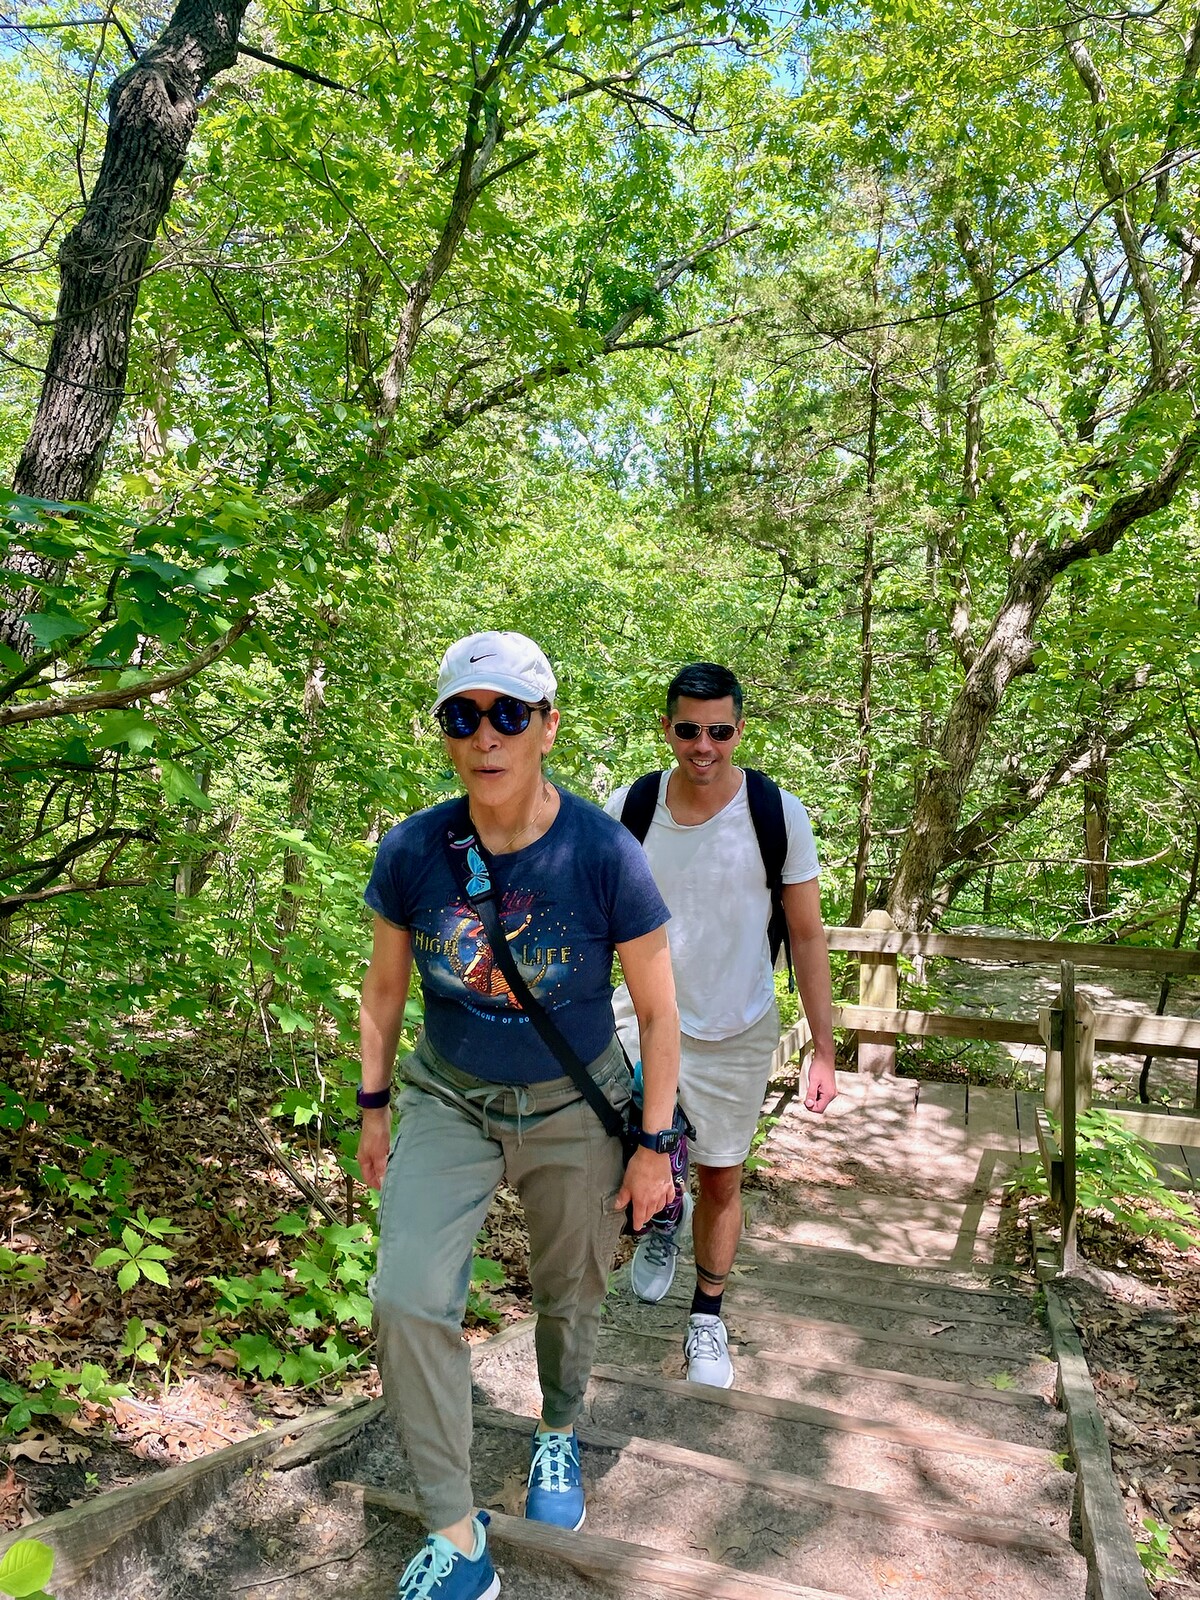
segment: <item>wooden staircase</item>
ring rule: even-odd
[[[736,1366],[735,1387],[724,1392],[684,1381],[679,1334],[688,1312],[684,1284],[659,1306],[642,1306],[620,1284],[606,1319],[585,1422],[581,1423],[589,1517],[581,1536],[552,1536],[504,1516],[492,1533],[508,1593],[523,1595],[522,1560],[532,1551],[570,1561],[573,1571],[632,1595],[642,1582],[696,1596],[981,1597],[1084,1596],[1087,1567],[1069,1539],[1073,1477],[1064,1468],[1063,1422],[1052,1401],[1054,1366],[1032,1293],[983,1274],[888,1267],[825,1250],[749,1236],[742,1253],[742,1273],[726,1302]],[[527,1351],[509,1343],[480,1358],[480,1432],[528,1435],[537,1402]],[[550,1593],[579,1594],[577,1576]],[[510,1481],[511,1513],[519,1509],[519,1484]]]
[[[1001,1182],[1023,1151],[1019,1101],[1009,1093],[972,1091],[969,1116],[964,1088],[849,1077],[826,1119],[813,1118],[790,1096],[777,1106],[764,1186],[747,1194],[752,1217],[724,1305],[735,1363],[735,1386],[724,1392],[685,1382],[681,1344],[693,1279],[686,1247],[671,1295],[657,1306],[635,1301],[624,1269],[610,1294],[581,1433],[588,1518],[578,1535],[556,1533],[520,1519],[526,1444],[539,1401],[528,1339],[516,1336],[481,1347],[476,1361],[477,1494],[497,1511],[491,1535],[506,1594],[515,1597],[680,1594],[708,1597],[790,1596],[813,1600],[1082,1600],[1088,1583],[1087,1564],[1070,1542],[1073,1489],[1063,1417],[1054,1404],[1056,1373],[1036,1286],[993,1264]],[[369,1504],[411,1510],[405,1496],[382,1486],[361,1491]]]

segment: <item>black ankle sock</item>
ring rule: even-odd
[[[716,1316],[720,1316],[723,1294],[723,1290],[715,1296],[705,1295],[697,1285],[693,1295],[691,1307],[691,1314],[700,1314]]]

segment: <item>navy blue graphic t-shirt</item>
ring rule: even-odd
[[[626,829],[592,804],[560,789],[560,809],[547,833],[528,847],[492,859],[501,921],[518,967],[533,993],[585,1063],[599,1057],[614,1033],[610,979],[614,946],[663,926],[670,917],[640,846]],[[364,899],[375,912],[408,932],[424,988],[426,1033],[433,1048],[459,1069],[491,1082],[540,1082],[564,1075],[562,1069],[520,1008],[490,950],[481,924],[452,871],[444,842],[448,827],[462,812],[457,799],[421,811],[391,829],[381,841]]]

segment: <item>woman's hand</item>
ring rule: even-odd
[[[626,1168],[622,1185],[614,1205],[614,1210],[623,1211],[631,1202],[633,1210],[633,1228],[638,1230],[674,1199],[675,1191],[670,1156],[641,1146],[632,1156]]]
[[[364,1110],[362,1118],[362,1125],[357,1154],[364,1184],[376,1190],[381,1189],[387,1165],[391,1140],[391,1107],[383,1107],[375,1110]]]

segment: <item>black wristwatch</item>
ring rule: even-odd
[[[684,1136],[683,1130],[674,1127],[652,1134],[642,1130],[638,1135],[640,1145],[657,1153],[674,1154]]]

